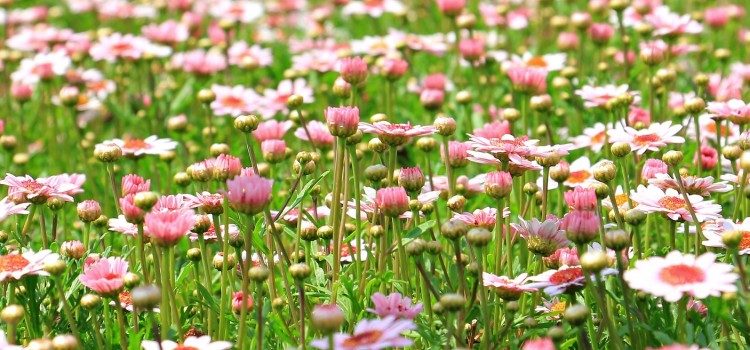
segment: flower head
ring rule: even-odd
[[[273,184],[273,180],[266,179],[254,174],[252,175],[241,175],[226,181],[228,191],[221,191],[229,202],[230,207],[239,212],[252,215],[257,214],[264,210],[271,198],[271,193]]]
[[[128,262],[120,257],[110,257],[108,258],[103,258],[89,265],[79,277],[80,282],[85,286],[94,291],[104,296],[111,296],[116,295],[123,289],[123,279],[128,270]]]
[[[386,296],[378,292],[372,295],[371,299],[374,305],[374,309],[368,309],[366,310],[377,315],[382,318],[393,316],[397,318],[414,319],[424,308],[421,302],[413,306],[410,298],[405,298],[399,293],[392,293]]]

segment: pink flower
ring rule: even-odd
[[[742,77],[735,75],[730,75],[724,78],[719,74],[712,74],[709,78],[708,88],[711,95],[718,101],[722,102],[734,99],[742,99],[742,90],[744,81]]]
[[[303,103],[310,103],[314,101],[314,93],[312,88],[308,86],[306,80],[302,78],[298,78],[293,80],[288,79],[280,81],[276,89],[265,89],[262,103],[263,105],[264,117],[271,117],[278,113],[288,113],[287,101],[291,95],[297,95],[303,98]]]
[[[119,199],[120,209],[128,222],[133,224],[142,223],[145,214],[143,210],[137,207],[134,202],[134,198],[135,194],[128,194],[123,197]]]
[[[469,163],[468,159],[469,155],[468,151],[472,149],[472,145],[467,142],[449,141],[448,148],[448,154],[446,158],[444,149],[441,149],[441,153],[448,161],[451,166],[457,168],[465,167]]]
[[[718,151],[714,148],[705,143],[700,146],[699,152],[695,152],[694,163],[700,161],[703,169],[712,170],[717,164],[719,159],[718,156]]]
[[[510,123],[506,120],[503,121],[497,120],[486,124],[481,128],[473,130],[473,134],[480,137],[487,139],[491,139],[495,138],[500,139],[505,135],[510,133]]]
[[[522,350],[555,350],[555,345],[551,338],[544,337],[546,338],[542,338],[531,340],[525,341]]]
[[[156,341],[144,340],[142,341],[141,346],[144,350],[181,350],[185,349],[192,350],[226,350],[233,347],[232,343],[227,341],[218,341],[212,342],[211,337],[209,336],[200,336],[202,337],[189,336],[180,344],[170,340],[164,340],[160,343]]]
[[[565,203],[570,207],[575,210],[595,210],[597,203],[597,199],[595,190],[589,188],[579,187],[575,187],[575,188],[564,193]]]
[[[628,119],[628,125],[636,125],[637,123],[641,123],[647,127],[650,123],[650,112],[644,109],[632,106],[630,106],[629,112],[627,117]]]
[[[108,36],[102,37],[91,48],[89,53],[95,61],[105,60],[109,62],[114,62],[118,59],[129,60],[139,60],[152,44],[146,38],[129,34],[114,33]]]
[[[273,62],[273,57],[270,49],[266,49],[256,45],[249,46],[245,41],[238,41],[228,48],[229,64],[237,66],[243,66],[252,63],[260,67],[270,66]]]
[[[586,280],[583,274],[582,268],[577,266],[573,267],[563,266],[556,270],[548,270],[539,275],[530,277],[529,280],[536,282],[525,285],[528,287],[542,289],[549,295],[556,295],[578,291],[584,287]],[[606,268],[600,272],[602,276],[610,275],[618,272],[610,268]]]
[[[327,149],[333,147],[334,137],[330,132],[327,125],[317,120],[313,120],[308,122],[305,127],[299,127],[294,134],[299,139],[312,142],[315,147],[323,149]],[[309,131],[309,137],[307,136]]]
[[[609,142],[625,142],[630,144],[632,151],[640,155],[644,154],[647,151],[651,151],[656,152],[670,144],[681,144],[685,142],[684,138],[677,135],[682,127],[681,125],[672,125],[672,121],[668,121],[661,123],[653,123],[646,129],[637,130],[627,126],[622,129],[614,129],[608,130]]]
[[[375,307],[374,309],[369,308],[366,310],[383,318],[390,316],[405,319],[414,319],[418,314],[422,312],[424,308],[422,303],[412,305],[411,298],[405,298],[399,293],[392,293],[386,296],[378,292],[371,296],[371,299]]]
[[[195,224],[195,216],[193,210],[189,209],[183,209],[172,211],[156,211],[146,214],[145,219],[145,225],[149,227],[149,235],[157,245],[168,247],[176,244],[192,229]]]
[[[561,266],[573,266],[580,265],[579,258],[576,247],[568,248],[569,247],[564,247],[558,249],[552,254],[546,257],[543,257],[542,260],[546,266],[553,269],[557,269]]]
[[[695,176],[689,175],[687,176],[681,176],[682,184],[688,194],[695,194],[706,197],[711,195],[713,193],[722,193],[732,191],[733,187],[724,181],[714,183],[713,177],[708,177],[702,178]],[[663,190],[669,189],[670,188],[679,191],[680,189],[680,185],[676,180],[666,173],[655,174],[653,178],[648,179],[648,184],[657,186]]]
[[[377,190],[375,200],[375,204],[382,213],[388,216],[396,217],[406,212],[409,208],[409,198],[404,188],[402,187],[388,187]]]
[[[58,254],[54,254],[49,250],[43,250],[38,252],[28,251],[22,254],[14,253],[0,256],[0,283],[20,280],[27,275],[35,275],[46,276],[50,275],[44,269],[45,265],[58,259]]]
[[[107,258],[103,258],[89,265],[79,277],[80,282],[85,286],[99,294],[106,296],[113,296],[123,289],[123,279],[128,271],[128,262],[120,257],[111,257]]]
[[[558,34],[557,41],[557,46],[563,51],[572,51],[577,49],[579,45],[580,40],[577,34],[572,32],[562,32]]]
[[[140,192],[145,192],[150,190],[151,180],[145,180],[141,177],[135,174],[130,174],[123,177],[121,181],[121,186],[122,196],[129,194],[134,194]]]
[[[397,145],[402,144],[409,140],[411,137],[431,135],[436,132],[435,127],[431,125],[429,126],[413,126],[409,123],[403,124],[392,124],[386,121],[381,121],[373,124],[362,122],[359,123],[359,127],[363,132],[378,135],[382,142],[391,145]]]
[[[259,96],[252,90],[241,85],[237,85],[233,87],[225,86],[214,84],[211,88],[217,97],[210,105],[213,113],[218,116],[230,115],[234,117],[244,113],[249,113],[253,111],[255,106],[259,100]]]
[[[431,89],[423,89],[420,93],[420,103],[426,108],[432,110],[440,108],[444,102],[445,98],[445,93],[443,90]]]
[[[524,273],[514,279],[504,276],[499,276],[484,272],[482,276],[482,282],[485,287],[489,287],[503,299],[509,301],[514,300],[518,300],[524,292],[533,292],[538,289],[526,287],[525,285],[528,274]]]
[[[659,159],[650,158],[646,160],[646,161],[641,171],[641,177],[642,181],[647,182],[651,179],[655,178],[659,174],[668,174],[668,165]]]
[[[483,40],[479,39],[463,39],[459,41],[459,50],[463,58],[469,61],[475,61],[480,59],[484,57],[485,53],[484,44]]]
[[[575,91],[575,94],[581,97],[584,102],[584,106],[587,108],[600,107],[604,107],[609,100],[619,96],[620,94],[629,93],[635,96],[634,103],[640,102],[636,92],[628,92],[629,85],[625,84],[618,86],[609,84],[600,87],[588,85],[583,86],[581,89]]]
[[[228,191],[220,191],[228,200],[230,206],[236,211],[247,214],[254,215],[259,213],[264,210],[271,198],[271,193],[273,184],[273,180],[266,179],[254,174],[252,175],[241,175],[226,181]]]
[[[614,33],[615,29],[610,25],[606,23],[593,23],[588,29],[589,34],[591,37],[593,42],[600,45],[605,44],[608,42]]]
[[[445,90],[447,85],[447,79],[445,75],[441,73],[431,74],[426,76],[423,81],[423,87],[426,89]]]
[[[702,25],[692,19],[690,15],[681,15],[671,12],[669,8],[665,6],[662,6],[655,9],[652,13],[645,16],[645,20],[654,27],[653,35],[660,36],[674,37],[686,34],[698,34],[702,32]]]
[[[347,82],[355,86],[365,81],[367,77],[368,72],[367,63],[360,57],[347,57],[339,60],[339,71],[343,79]]]
[[[274,120],[270,120],[261,122],[256,130],[251,133],[258,142],[262,142],[266,140],[275,139],[282,139],[287,131],[293,126],[293,122],[289,120],[281,122]]]
[[[506,134],[500,138],[487,139],[473,135],[469,135],[470,142],[476,151],[488,153],[500,160],[507,161],[521,165],[529,161],[524,158],[528,157],[545,156],[550,149],[547,147],[537,147],[538,140],[530,140],[525,135],[517,138],[510,134]]]
[[[537,94],[544,93],[547,89],[546,81],[547,77],[547,70],[538,68],[528,67],[514,67],[508,70],[508,75],[513,85],[513,88],[519,92],[529,94]]]
[[[448,16],[455,16],[461,13],[466,6],[466,0],[436,0],[438,7],[442,13]]]
[[[726,25],[730,19],[730,14],[729,9],[725,6],[719,6],[705,9],[704,14],[704,22],[713,28],[720,28]]]
[[[21,177],[6,173],[6,176],[0,183],[9,187],[9,196],[13,194],[33,203],[43,203],[49,198],[57,198],[72,203],[73,199],[70,192],[81,188],[71,183],[49,181],[43,178],[35,179],[27,175]]]
[[[750,123],[750,105],[739,99],[732,99],[726,102],[709,102],[706,110],[719,119],[726,119],[740,125]]]
[[[571,243],[565,236],[565,231],[560,229],[561,221],[553,216],[540,223],[539,219],[533,218],[529,221],[519,218],[519,223],[510,224],[517,233],[526,240],[530,250],[543,256],[548,256],[559,248],[566,247]]]
[[[100,204],[94,200],[86,200],[81,202],[77,206],[77,212],[78,216],[82,221],[87,222],[91,222],[99,218],[102,212]]]
[[[366,320],[360,321],[355,327],[353,334],[348,334],[338,333],[334,334],[334,349],[329,348],[328,339],[317,339],[310,342],[310,346],[318,349],[333,350],[351,350],[380,349],[412,346],[413,342],[401,335],[404,331],[412,330],[416,328],[412,320],[406,319],[398,319],[392,316],[388,316],[382,319]]]
[[[600,220],[598,216],[594,211],[582,210],[574,210],[563,217],[560,228],[566,232],[566,237],[576,243],[589,243],[596,238],[599,230]]]
[[[286,144],[284,140],[266,140],[261,143],[261,149],[263,157],[265,160],[271,163],[277,163],[283,160],[286,156]]]
[[[203,75],[209,75],[224,70],[227,66],[226,58],[222,53],[214,51],[207,51],[200,49],[194,50],[182,53],[178,53],[172,56],[171,63],[174,67],[180,68],[187,73],[193,73]]]
[[[391,80],[395,80],[403,76],[406,72],[409,66],[408,62],[406,60],[393,58],[386,58],[381,65],[381,74],[385,76],[386,78]]]
[[[654,185],[650,185],[647,187],[641,186],[630,196],[633,201],[639,203],[635,208],[647,213],[661,213],[670,219],[676,221],[683,221],[693,222],[693,218],[687,208],[687,203],[683,196],[674,189],[670,188],[664,190]],[[720,218],[722,207],[712,201],[708,201],[699,195],[689,195],[688,198],[699,222],[703,222]]]
[[[454,214],[453,219],[463,222],[469,226],[474,227],[481,227],[492,230],[496,224],[497,216],[497,209],[489,207],[482,209],[477,209],[470,213],[468,212]],[[506,207],[503,211],[503,217],[508,217],[510,214],[510,210]]]
[[[513,180],[511,174],[507,172],[501,171],[494,171],[486,174],[484,185],[484,191],[489,195],[494,198],[501,198],[505,197],[509,195],[512,189],[513,185]]]
[[[245,309],[249,311],[253,309],[254,303],[251,295],[245,296],[241,290],[232,294],[232,310],[238,313],[242,311],[243,307],[243,299],[244,301]]]
[[[334,136],[347,137],[353,135],[357,131],[360,119],[358,107],[328,107],[324,112],[330,133]]]
[[[134,138],[124,139],[117,139],[105,140],[100,144],[114,144],[121,148],[123,156],[134,158],[140,157],[146,155],[160,155],[169,151],[174,150],[177,146],[178,143],[168,138],[159,138],[156,134],[143,139]]]
[[[13,82],[11,85],[11,96],[15,99],[21,101],[25,101],[30,99],[32,95],[33,91],[32,86],[28,84],[26,84],[19,82]]]
[[[160,24],[152,23],[142,27],[141,31],[145,37],[151,40],[165,44],[173,45],[187,40],[190,34],[188,26],[174,20],[168,20]]]

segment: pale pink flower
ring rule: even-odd
[[[230,115],[233,117],[254,111],[260,99],[255,91],[238,84],[233,87],[214,84],[210,89],[215,93],[216,99],[209,105],[216,116],[221,116]]]
[[[13,282],[21,280],[24,276],[33,275],[47,276],[49,275],[44,269],[45,265],[58,259],[58,254],[54,254],[49,250],[43,250],[38,252],[28,251],[22,254],[18,252],[0,256],[0,283],[9,282]]]
[[[750,123],[750,105],[739,99],[732,99],[725,102],[709,102],[706,110],[718,119],[727,119],[739,125]]]
[[[713,28],[720,28],[726,25],[730,19],[730,15],[729,8],[725,6],[718,6],[705,9],[703,18],[706,24]]]
[[[690,175],[686,176],[681,176],[682,182],[686,192],[689,194],[694,194],[706,197],[710,196],[713,193],[724,193],[733,190],[732,186],[723,181],[714,183],[714,178],[710,176],[702,178],[695,176]],[[672,189],[679,191],[679,184],[674,178],[666,173],[660,173],[649,179],[648,180],[648,184],[656,186],[663,190]]]
[[[722,248],[727,249],[727,247],[723,241],[723,235],[728,232],[733,231],[737,231],[741,233],[742,237],[738,246],[738,254],[745,255],[750,254],[750,218],[745,218],[742,222],[736,223],[730,220],[720,220],[720,222],[714,225],[717,229],[706,229],[702,230],[705,240],[701,243],[707,247]]]
[[[546,79],[547,79],[548,70],[534,67],[513,67],[508,70],[508,75],[513,85],[514,89],[522,93],[533,94],[539,94],[544,93],[547,89]]]
[[[652,185],[645,187],[641,185],[630,197],[634,201],[638,203],[636,208],[646,213],[661,213],[672,220],[693,222],[692,216],[687,208],[687,203],[679,192],[671,188],[663,190],[656,186]],[[689,199],[699,222],[721,218],[721,206],[710,201],[705,201],[701,195],[689,195]]]
[[[138,237],[138,229],[137,225],[129,222],[124,215],[120,215],[116,218],[112,218],[108,220],[108,227],[109,231],[122,233],[128,236],[134,237]],[[144,233],[147,232],[147,228],[144,225]]]
[[[414,319],[418,314],[422,312],[424,308],[422,303],[412,304],[411,298],[405,298],[399,293],[392,293],[386,296],[379,292],[372,295],[371,299],[374,305],[374,309],[370,308],[366,310],[377,315],[381,318],[391,316],[404,319]]]
[[[48,181],[43,178],[35,179],[28,175],[21,177],[6,173],[6,176],[0,183],[9,187],[9,195],[13,194],[33,203],[42,203],[49,198],[57,198],[72,203],[73,199],[70,193],[80,188],[80,186],[73,183]]]
[[[528,280],[535,282],[525,285],[531,288],[543,289],[545,293],[552,296],[581,290],[585,286],[586,279],[582,268],[578,266],[562,266],[556,270],[548,270],[539,275],[529,277]],[[618,272],[611,268],[606,268],[599,273],[603,276],[610,275]]]
[[[640,100],[637,91],[628,91],[629,87],[626,83],[618,86],[607,84],[609,85],[599,86],[585,85],[580,89],[575,91],[576,95],[580,96],[583,101],[585,108],[604,107],[608,101],[623,94],[628,93],[634,96],[634,103],[638,103]]]
[[[315,348],[329,350],[349,350],[382,349],[396,347],[406,347],[410,346],[414,343],[401,335],[404,332],[417,329],[412,320],[406,319],[398,319],[392,316],[388,316],[384,318],[369,320],[365,319],[358,322],[352,335],[348,334],[338,333],[334,334],[334,349],[329,348],[328,339],[326,338],[313,340],[309,345]]]
[[[551,216],[541,223],[537,218],[531,218],[531,220],[527,221],[519,217],[519,222],[511,224],[516,233],[525,239],[532,250],[547,254],[540,254],[546,256],[551,254],[559,248],[566,247],[571,243],[567,238],[564,231],[561,228],[561,220],[553,216]],[[532,248],[539,247],[540,249]]]
[[[573,142],[577,148],[589,148],[595,152],[599,152],[605,145],[606,133],[608,129],[612,129],[611,125],[606,126],[602,123],[596,123],[591,127],[587,127],[583,130],[583,134],[570,139],[570,142]]]
[[[295,131],[294,135],[301,140],[310,141],[314,144],[315,147],[325,149],[331,148],[335,139],[329,130],[327,124],[315,120],[308,122],[305,127],[300,127]],[[307,136],[309,131],[309,137]]]
[[[229,65],[239,66],[243,66],[248,59],[255,63],[260,67],[270,66],[273,62],[272,50],[256,45],[249,46],[245,41],[237,41],[229,47],[228,51],[229,61]]]
[[[502,121],[496,120],[492,122],[484,124],[482,128],[474,129],[473,131],[473,135],[487,139],[491,139],[495,138],[500,139],[505,135],[510,133],[510,123],[507,121]]]
[[[180,68],[187,73],[193,73],[203,75],[210,75],[224,70],[227,66],[226,58],[223,53],[212,50],[207,51],[200,49],[192,50],[192,51],[177,53],[172,56],[171,63],[173,67]]]
[[[121,180],[121,191],[123,196],[130,194],[136,194],[134,193],[149,191],[151,182],[150,180],[145,180],[141,177],[135,174],[130,174],[125,176]]]
[[[342,10],[342,14],[347,15],[366,15],[375,18],[379,18],[385,13],[400,14],[407,10],[405,6],[401,1],[396,0],[362,1],[355,0],[347,3]]]
[[[683,137],[677,136],[682,127],[681,125],[672,125],[672,121],[668,121],[661,123],[653,123],[646,129],[637,130],[631,127],[618,128],[607,131],[610,142],[624,142],[630,144],[632,151],[640,155],[648,151],[658,152],[661,148],[671,144],[681,144],[686,141]]]
[[[119,59],[124,60],[137,60],[141,58],[144,53],[148,51],[151,44],[149,40],[143,37],[130,34],[113,33],[113,34],[99,38],[99,41],[92,45],[89,53],[95,61],[99,61],[104,60],[110,62],[114,62]]]
[[[123,156],[136,157],[140,157],[146,155],[160,155],[173,150],[177,147],[177,142],[167,138],[159,138],[156,134],[143,139],[132,138],[128,139],[114,139],[102,141],[102,144],[114,144],[121,148]]]
[[[273,180],[266,179],[256,175],[241,175],[226,181],[227,191],[220,191],[227,199],[230,206],[236,211],[247,214],[254,215],[259,213],[264,210],[271,198],[273,184]]]
[[[217,242],[218,238],[216,226],[212,223],[208,230],[202,234],[204,240],[208,243]],[[232,237],[241,234],[239,227],[234,224],[229,224],[228,229],[228,236],[226,234],[225,227],[223,223],[219,228],[219,231],[222,235],[222,237]],[[191,242],[197,242],[201,237],[196,233],[191,231],[187,235]]]
[[[492,230],[496,224],[497,216],[497,209],[490,207],[482,209],[477,209],[472,212],[457,213],[453,215],[453,220],[457,220],[463,222],[469,226],[474,227],[481,227]],[[510,215],[510,211],[507,207],[503,209],[503,217],[507,217]]]
[[[190,36],[188,25],[172,20],[168,20],[160,24],[152,23],[141,28],[141,31],[145,37],[156,42],[172,45],[186,41]]]
[[[544,338],[534,339],[525,341],[522,350],[555,350],[555,345],[551,338],[546,337]]]
[[[210,336],[200,336],[202,337],[189,336],[181,344],[170,340],[164,340],[160,343],[156,341],[144,340],[140,343],[143,350],[180,350],[184,349],[197,350],[224,350],[232,348],[233,344],[227,341],[212,341]]]
[[[37,53],[34,57],[21,60],[20,66],[11,74],[11,81],[25,85],[33,85],[43,80],[48,80],[56,76],[61,76],[65,74],[67,70],[71,67],[72,61],[66,52],[62,50],[59,50],[47,53]]]
[[[516,67],[524,67],[544,70],[548,72],[558,71],[564,68],[567,64],[567,55],[564,53],[556,53],[541,55],[534,55],[528,51],[521,55],[512,55],[509,60],[502,63],[502,67],[507,70]]]
[[[119,199],[120,209],[128,222],[136,224],[138,223],[142,223],[145,212],[134,204],[134,198],[135,194],[128,194]]]
[[[742,77],[735,75],[729,75],[723,78],[721,74],[710,74],[709,79],[708,88],[710,95],[714,97],[716,101],[725,102],[734,99],[742,99],[742,90],[744,82]]]
[[[607,23],[594,23],[588,28],[588,32],[591,37],[593,42],[599,44],[606,44],[614,34],[615,30],[614,27]]]
[[[11,202],[7,196],[0,201],[0,222],[4,221],[4,220],[13,215],[20,214],[28,214],[28,208],[32,203],[23,203],[17,204],[12,201]]]
[[[230,0],[220,0],[211,6],[207,11],[215,18],[231,20],[236,22],[247,23],[251,23],[260,18],[264,13],[264,8],[262,3],[248,0],[240,0],[236,1]]]
[[[544,156],[550,148],[543,146],[537,146],[538,140],[532,140],[525,136],[518,137],[508,134],[504,135],[500,138],[489,139],[469,134],[469,141],[476,151],[488,153],[501,160],[509,161],[512,163],[523,164],[527,162],[526,157]]]
[[[312,88],[308,86],[306,80],[302,78],[298,78],[293,80],[288,79],[280,81],[276,89],[265,89],[263,97],[263,109],[265,110],[264,117],[271,117],[278,113],[288,113],[287,101],[290,96],[295,95],[302,97],[304,103],[310,103],[314,101],[314,93]]]
[[[253,310],[254,304],[252,297],[249,293],[246,296],[243,291],[239,291],[232,294],[232,310],[236,312],[241,312],[243,309],[243,303],[244,305],[244,309],[249,310]]]
[[[161,196],[154,205],[151,209],[151,213],[158,212],[170,212],[181,211],[189,209],[193,209],[195,207],[195,203],[193,200],[193,196],[185,194],[178,194],[172,195]]]
[[[674,37],[686,34],[697,34],[701,33],[703,29],[701,24],[692,19],[689,14],[681,15],[671,12],[669,8],[665,6],[662,6],[655,9],[652,13],[645,16],[645,21],[654,27],[653,35],[660,36]]]
[[[174,246],[192,229],[195,224],[195,216],[193,211],[188,209],[167,211],[159,210],[148,213],[145,217],[145,225],[149,227],[148,235],[157,245],[164,246]]]
[[[484,272],[482,276],[482,282],[485,287],[490,287],[490,289],[499,295],[503,300],[518,300],[524,292],[534,292],[538,289],[529,287],[525,285],[528,275],[529,274],[523,273],[512,279],[505,276],[499,276]]]
[[[735,283],[739,277],[734,271],[734,266],[716,262],[716,255],[709,252],[697,257],[691,254],[683,254],[678,251],[672,251],[665,257],[651,257],[645,260],[639,260],[635,262],[635,267],[624,272],[624,278],[631,288],[659,297],[663,297],[667,302],[676,302],[688,294],[697,299],[703,299],[712,296],[719,296],[723,293],[738,291]]]
[[[79,277],[79,281],[85,286],[99,294],[106,296],[113,296],[120,292],[123,288],[123,279],[128,271],[129,262],[119,257],[111,257],[107,258],[103,258],[85,268],[83,272]]]

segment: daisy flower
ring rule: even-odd
[[[739,99],[730,99],[729,101],[723,102],[709,102],[706,110],[718,119],[724,119],[729,120],[739,125],[750,123],[750,105]]]
[[[334,334],[334,349],[329,349],[328,338],[312,340],[309,345],[315,348],[329,350],[352,350],[375,349],[382,349],[394,347],[407,347],[413,345],[412,341],[400,335],[407,331],[417,329],[412,320],[406,319],[398,319],[393,316],[388,316],[382,319],[364,320],[360,321],[355,327],[353,334],[338,333]]]
[[[691,18],[690,14],[681,15],[673,12],[666,6],[660,6],[651,13],[645,16],[644,20],[654,28],[653,35],[658,36],[674,37],[686,34],[698,34],[702,32],[703,28],[701,24]]]
[[[401,14],[405,12],[406,8],[404,4],[397,0],[365,0],[363,1],[351,1],[343,8],[342,13],[347,16],[356,15],[365,15],[376,18],[380,17],[385,13]]]
[[[506,70],[512,67],[525,67],[542,68],[549,72],[558,71],[566,66],[567,53],[556,53],[536,56],[527,51],[522,56],[512,55],[509,61],[503,62],[503,68]]]
[[[95,61],[103,61],[114,62],[118,59],[127,60],[136,60],[141,58],[151,45],[150,41],[143,37],[130,34],[113,33],[113,34],[99,38],[99,41],[91,46],[89,53]]]
[[[551,215],[542,223],[538,219],[534,218],[528,221],[519,216],[519,223],[510,224],[519,235],[525,239],[530,250],[537,254],[544,256],[548,256],[558,249],[570,245],[570,241],[566,238],[565,231],[560,229],[561,221],[557,218]]]
[[[34,57],[23,59],[16,71],[11,74],[11,78],[14,82],[18,82],[29,85],[35,84],[42,80],[48,80],[55,76],[62,76],[71,67],[72,61],[66,52],[61,50],[57,50],[49,53],[37,53]]]
[[[32,203],[25,203],[17,204],[9,200],[9,198],[5,196],[0,202],[0,222],[4,221],[4,220],[13,215],[20,214],[28,214],[28,208]]]
[[[237,41],[228,48],[229,65],[242,66],[246,60],[251,60],[260,67],[270,66],[273,62],[273,58],[271,49],[263,48],[258,45],[249,46],[245,41]]]
[[[689,175],[691,176],[681,176],[682,182],[686,192],[689,194],[694,194],[706,197],[711,195],[711,193],[724,193],[733,190],[732,186],[723,181],[715,183],[713,177],[698,178],[700,177]],[[667,174],[656,174],[654,178],[649,179],[648,184],[656,186],[663,190],[672,189],[679,191],[679,184],[674,178]]]
[[[521,274],[514,279],[504,276],[499,276],[484,272],[482,276],[482,282],[485,287],[490,287],[495,292],[504,300],[518,300],[524,292],[533,292],[538,290],[525,285],[528,275],[525,273]]]
[[[427,126],[411,125],[409,121],[405,124],[393,124],[387,121],[382,121],[371,124],[364,122],[359,122],[359,127],[362,132],[378,135],[379,138],[385,143],[391,145],[406,143],[410,138],[418,136],[424,136],[431,135],[437,131],[433,125]]]
[[[582,289],[585,284],[586,279],[580,266],[562,266],[557,270],[549,270],[539,275],[527,278],[535,283],[526,284],[526,287],[541,289],[547,294],[552,296],[567,293],[574,292]],[[606,268],[599,273],[603,276],[609,275],[617,273],[617,270],[610,268]]]
[[[608,131],[609,139],[610,142],[624,142],[630,144],[632,151],[640,155],[644,154],[647,151],[659,151],[661,147],[664,147],[670,144],[681,144],[686,141],[683,137],[677,136],[678,132],[682,129],[682,125],[672,125],[672,121],[667,121],[663,123],[653,123],[646,129],[637,130],[631,127],[617,128]]]
[[[106,296],[111,296],[115,293],[119,293],[122,289],[124,284],[123,279],[127,273],[129,265],[127,261],[119,257],[111,257],[109,258],[102,258],[86,267],[78,279],[85,286],[99,294]]]
[[[268,140],[278,140],[283,139],[285,134],[295,124],[289,120],[280,122],[275,120],[267,120],[259,124],[257,129],[252,132],[253,137],[259,142],[263,143],[261,142]]]
[[[488,153],[501,160],[508,161],[512,163],[523,164],[529,160],[523,159],[529,157],[544,156],[549,149],[547,146],[537,146],[539,140],[528,139],[526,136],[516,137],[509,134],[505,135],[498,139],[497,138],[489,139],[469,134],[469,141],[476,151]]]
[[[414,319],[418,314],[422,312],[424,308],[422,303],[412,304],[411,298],[405,298],[399,293],[394,292],[386,296],[379,292],[372,295],[371,298],[375,308],[368,308],[367,311],[375,314],[382,318],[390,316],[405,319]]]
[[[595,182],[593,177],[593,173],[590,159],[584,156],[577,159],[571,163],[569,167],[570,171],[570,175],[568,177],[563,183],[564,185],[572,188],[579,187],[587,187],[591,184]]]
[[[297,129],[294,134],[298,139],[311,142],[312,142],[315,148],[328,149],[332,147],[335,139],[331,134],[327,124],[316,120],[307,122],[306,126],[302,126]]]
[[[561,301],[559,297],[555,296],[550,299],[542,299],[542,305],[536,306],[535,311],[544,314],[548,320],[560,320],[564,315],[564,313],[568,305],[566,301]]]
[[[356,241],[346,243],[342,243],[340,249],[340,262],[345,263],[353,263],[358,256],[361,261],[366,261],[368,258],[371,251],[366,243],[362,242],[357,243]],[[329,251],[333,251],[333,243],[331,242],[329,246]]]
[[[474,227],[482,227],[491,230],[494,228],[497,216],[497,208],[488,207],[483,209],[477,209],[470,213],[471,212],[458,213],[454,214],[453,219],[463,222],[469,226]],[[510,209],[506,207],[503,210],[503,218],[510,216]]]
[[[613,128],[611,124],[606,126],[602,123],[597,123],[592,127],[588,127],[583,130],[583,134],[570,139],[570,141],[574,144],[576,148],[588,148],[595,152],[600,152],[605,145],[606,131]]]
[[[114,144],[121,148],[123,156],[136,158],[146,155],[160,155],[173,150],[177,147],[177,142],[167,138],[159,138],[156,134],[143,139],[132,138],[128,139],[113,139],[104,141],[100,144]]]
[[[118,215],[118,218],[111,218],[107,221],[109,231],[122,233],[128,236],[134,237],[138,237],[138,229],[137,225],[128,222],[124,215]],[[144,234],[147,230],[147,227],[144,226]]]
[[[11,174],[7,174],[0,183],[9,187],[8,193],[11,198],[17,198],[13,196],[18,196],[19,199],[31,201],[33,203],[41,203],[45,201],[49,198],[56,198],[70,202],[74,201],[71,195],[79,192],[80,186],[75,183],[55,180],[50,181],[44,178],[35,179],[28,175],[22,176],[16,176]]]
[[[181,344],[170,340],[165,340],[160,343],[155,341],[145,340],[142,341],[141,346],[143,350],[180,350],[184,349],[197,350],[223,350],[230,349],[233,345],[232,343],[225,341],[218,341],[212,342],[210,336],[203,336],[199,337],[189,336]]]
[[[173,67],[180,68],[185,72],[203,75],[209,75],[224,70],[227,66],[226,58],[223,53],[215,50],[207,50],[197,49],[186,52],[181,52],[173,55],[170,62]]]
[[[28,251],[22,254],[18,252],[0,256],[0,283],[18,281],[27,275],[37,275],[46,276],[50,275],[44,269],[45,265],[58,259],[60,255],[52,253],[50,250],[42,250],[38,252]]]
[[[216,228],[212,223],[208,230],[202,234],[204,241],[211,243],[217,241],[218,239]],[[236,236],[240,234],[239,227],[234,224],[229,224],[229,237]],[[187,235],[191,242],[196,242],[201,238],[198,234],[194,232],[188,232]],[[225,238],[225,227],[222,223],[219,230]]]
[[[746,218],[740,223],[735,223],[729,220],[724,220],[719,224],[715,224],[716,229],[703,230],[703,235],[705,236],[706,240],[702,242],[704,246],[719,248],[727,248],[722,239],[725,232],[732,231],[739,231],[743,235],[738,247],[739,254],[744,255],[750,254],[750,218]]]
[[[734,144],[739,140],[740,130],[739,125],[735,123],[732,123],[728,125],[725,123],[717,123],[711,114],[703,114],[698,117],[701,138],[700,142],[704,142],[706,140],[716,142],[719,134],[722,140],[726,139],[728,144]],[[695,127],[695,123],[691,121],[688,126],[687,135],[690,139],[695,139],[697,136]]]
[[[297,95],[302,97],[304,103],[310,103],[314,101],[314,95],[313,90],[307,83],[305,79],[301,78],[293,80],[288,79],[280,81],[276,89],[265,89],[263,97],[263,105],[266,112],[263,116],[271,117],[280,112],[285,114],[288,113],[287,101],[290,96]]]
[[[236,1],[230,0],[222,0],[211,5],[208,12],[215,18],[232,20],[232,21],[244,23],[250,23],[262,17],[264,13],[264,8],[261,2],[245,0]]]
[[[654,185],[650,185],[647,187],[640,185],[636,191],[631,196],[632,200],[638,202],[636,208],[646,213],[662,213],[670,219],[676,221],[683,221],[693,222],[692,216],[687,208],[687,203],[679,192],[671,188],[664,190]],[[721,218],[722,207],[712,201],[705,201],[703,197],[699,195],[688,195],[689,201],[694,210],[699,222]]]
[[[584,107],[589,108],[604,107],[608,101],[625,93],[630,93],[634,98],[633,104],[637,104],[640,100],[640,99],[636,91],[630,92],[628,91],[629,87],[627,84],[617,86],[610,84],[602,86],[598,86],[586,85],[575,91],[575,94],[579,96],[584,102]]]
[[[210,87],[216,96],[216,99],[209,104],[215,116],[221,116],[230,115],[234,117],[244,113],[249,113],[255,110],[255,106],[259,103],[260,99],[255,91],[238,84],[233,87],[215,84]]]
[[[683,254],[678,251],[672,251],[665,257],[652,257],[645,260],[636,260],[635,267],[625,272],[623,277],[631,288],[659,297],[663,297],[667,302],[676,302],[688,294],[697,299],[703,299],[709,296],[719,296],[725,292],[736,292],[737,288],[735,284],[739,276],[733,272],[734,267],[728,264],[717,263],[715,254],[709,252],[697,257],[690,254]]]

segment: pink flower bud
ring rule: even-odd
[[[348,57],[340,60],[339,63],[339,71],[343,79],[347,82],[355,86],[365,81],[367,77],[368,71],[367,63],[360,57]]]
[[[404,187],[388,187],[380,189],[376,192],[375,204],[381,211],[384,215],[392,217],[398,217],[409,209],[409,198]]]

